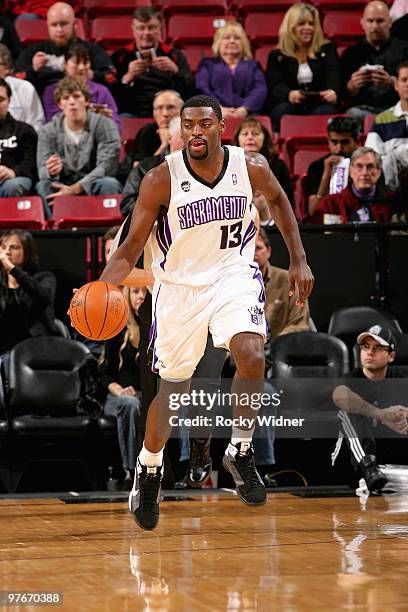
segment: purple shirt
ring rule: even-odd
[[[241,60],[232,72],[228,66],[220,57],[214,58],[203,58],[198,65],[195,81],[196,87],[200,93],[216,98],[221,106],[237,108],[241,106],[246,107],[249,113],[256,114],[261,111],[267,95],[267,86],[264,74],[258,63],[253,60]]]
[[[114,99],[106,86],[88,79],[87,84],[90,91],[91,103],[96,104],[106,104],[113,112],[112,118],[120,131],[121,127],[118,115],[118,109]],[[45,88],[42,99],[46,121],[49,122],[55,114],[61,112],[60,109],[55,100],[54,95],[57,83],[53,83]]]

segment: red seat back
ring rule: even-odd
[[[179,13],[190,14],[197,12],[203,14],[212,14],[217,15],[226,14],[227,6],[226,0],[206,0],[204,3],[203,0],[156,0],[155,3],[156,7],[162,10],[163,14],[167,17],[171,15]]]
[[[37,196],[20,196],[22,197],[0,198],[0,229],[12,228],[35,229],[44,229],[45,225],[45,221],[43,203],[41,198]]]
[[[199,46],[189,45],[184,47],[183,52],[186,58],[190,68],[193,73],[195,73],[200,62],[202,58],[207,57],[213,57],[212,51],[210,46]]]
[[[211,46],[213,41],[214,34],[217,29],[225,25],[226,21],[231,20],[231,17],[223,14],[215,15],[194,15],[176,14],[169,17],[167,34],[168,38],[180,46],[187,44],[194,45],[206,45]]]
[[[141,6],[151,6],[150,0],[83,0],[83,6],[87,14],[88,19],[92,19],[104,15],[113,15],[111,14],[127,15],[129,20],[130,20],[135,9]]]
[[[327,37],[339,46],[346,45],[357,42],[364,33],[360,22],[361,18],[361,14],[359,12],[353,13],[338,11],[326,14],[323,21],[323,31]]]
[[[132,42],[134,39],[131,27],[132,18],[131,15],[112,15],[110,16],[103,16],[94,18],[91,23],[91,33],[90,38],[105,48],[106,50],[111,51],[124,46]]]
[[[121,117],[121,131],[122,141],[124,144],[126,152],[129,152],[132,148],[138,132],[146,125],[155,121],[153,118],[133,118]]]
[[[275,45],[264,45],[261,47],[256,49],[254,56],[255,60],[259,62],[263,70],[266,71],[267,67],[268,59],[270,53],[275,47]]]
[[[289,0],[232,0],[230,8],[236,11],[243,16],[253,12],[283,12],[290,8],[293,3]]]
[[[79,227],[108,227],[123,222],[123,217],[120,211],[121,195],[104,195],[102,196],[61,196],[54,199],[53,208],[53,217],[55,229]]]
[[[244,22],[244,28],[253,45],[258,46],[265,44],[276,44],[278,40],[279,30],[281,24],[285,13],[278,12],[268,13],[258,13],[254,12],[247,15]]]
[[[15,21],[15,27],[22,46],[27,46],[33,43],[48,39],[47,23],[45,19],[19,19]],[[86,39],[85,30],[82,19],[76,18],[76,32],[79,38]]]

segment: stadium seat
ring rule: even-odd
[[[322,16],[328,12],[344,11],[351,12],[356,11],[360,18],[363,11],[368,0],[313,0],[313,4],[319,11]]]
[[[150,6],[151,4],[150,0],[104,0],[83,0],[83,8],[85,9],[88,19],[93,19],[99,16],[117,14],[122,15],[126,15],[130,21],[132,14],[135,9],[141,6]]]
[[[243,120],[242,118],[229,118],[225,120],[225,125],[226,129],[222,135],[222,140],[223,144],[228,144],[230,143],[235,132],[238,127]],[[262,123],[270,133],[272,137],[273,135],[271,121],[268,116],[259,115],[255,117],[257,119],[262,122]]]
[[[92,419],[88,414],[79,414],[77,410],[85,373],[95,361],[87,347],[82,343],[69,339],[54,337],[37,337],[24,340],[15,346],[10,353],[10,366],[9,387],[6,402],[11,430],[13,434],[12,481],[12,490],[15,491],[26,467],[30,463],[46,456],[50,459],[80,459],[81,453],[91,452],[90,439]],[[81,450],[80,439],[85,446]]]
[[[229,7],[241,16],[245,16],[250,13],[257,12],[279,12],[286,11],[294,3],[289,0],[232,0]]]
[[[44,229],[45,225],[44,209],[42,199],[38,196],[20,196],[22,197],[4,198],[0,198],[0,229],[13,228],[20,228],[32,230]]]
[[[339,46],[358,42],[359,38],[364,34],[360,21],[362,17],[360,12],[353,13],[353,12],[334,11],[334,12],[326,14],[323,20],[323,31],[327,37]]]
[[[195,73],[200,62],[202,58],[207,57],[213,57],[212,50],[210,46],[189,46],[184,47],[183,52],[186,58],[192,73]]]
[[[283,148],[284,156],[291,170],[294,168],[294,158],[296,151],[300,149],[304,150],[306,149],[321,150],[323,145],[327,144],[327,125],[332,116],[328,115],[286,115],[282,117],[280,128],[280,143]]]
[[[293,169],[292,179],[295,181],[294,190],[296,209],[296,216],[301,220],[306,216],[308,211],[306,197],[304,189],[304,181],[310,164],[317,159],[323,156],[327,153],[327,148],[316,148],[318,149],[306,150],[301,149],[294,154]]]
[[[131,28],[131,15],[113,15],[109,16],[105,16],[97,17],[91,21],[90,39],[98,43],[108,51],[113,51],[126,45],[133,41],[134,39]]]
[[[78,227],[108,227],[123,222],[123,217],[120,211],[121,195],[101,195],[99,196],[61,196],[54,199],[53,210],[53,217],[54,229],[58,229]]]
[[[136,138],[137,134],[141,128],[150,123],[154,122],[154,118],[135,118],[121,117],[121,135],[125,150],[128,154],[133,147],[134,142]]]
[[[244,28],[254,48],[265,44],[277,44],[279,29],[285,13],[280,12],[266,13],[258,13],[254,12],[247,15],[244,21]]]
[[[33,43],[48,39],[47,23],[45,19],[38,19],[34,20],[30,19],[19,19],[15,21],[15,27],[22,46],[28,46]],[[86,39],[85,30],[82,19],[76,18],[76,31],[79,38]]]
[[[271,342],[270,355],[272,366],[269,375],[273,377],[272,381],[280,394],[280,404],[278,410],[283,416],[295,416],[307,418],[302,430],[302,436],[311,438],[337,436],[338,426],[336,411],[332,402],[333,383],[349,369],[349,363],[347,347],[341,340],[319,332],[299,332],[284,335],[276,338]]]
[[[192,14],[197,13],[204,14],[221,15],[226,13],[227,9],[227,5],[226,0],[207,0],[204,2],[201,0],[156,0],[155,6],[160,9],[166,18],[178,13],[185,14]]]
[[[171,40],[176,45],[180,47],[187,45],[204,45],[211,46],[213,41],[214,34],[216,30],[224,25],[227,21],[232,19],[231,17],[223,14],[213,15],[195,15],[176,14],[171,16],[168,21],[167,38]]]
[[[351,354],[358,335],[363,331],[374,325],[381,325],[389,327],[397,335],[401,334],[402,330],[398,321],[390,314],[382,310],[369,306],[354,306],[339,309],[333,312],[331,316],[328,328],[328,334],[339,338],[345,342]]]
[[[266,71],[268,62],[268,58],[271,51],[275,48],[274,45],[262,45],[264,46],[258,48],[255,50],[254,59],[259,62],[263,70]]]

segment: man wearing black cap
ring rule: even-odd
[[[346,376],[348,383],[335,388],[333,394],[333,402],[340,409],[337,414],[341,425],[338,441],[332,456],[333,465],[341,447],[342,439],[345,438],[349,447],[353,466],[361,478],[365,479],[369,491],[378,491],[386,485],[387,479],[377,466],[376,449],[373,426],[376,420],[399,434],[408,434],[408,408],[400,405],[402,386],[386,384],[385,379],[406,378],[403,372],[389,369],[389,365],[394,361],[396,353],[396,342],[391,329],[375,324],[356,338],[361,350],[360,357],[361,367],[355,369]]]

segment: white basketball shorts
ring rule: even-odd
[[[204,353],[209,329],[213,338],[214,346],[228,349],[231,338],[240,332],[253,332],[266,338],[267,332],[264,312],[265,296],[262,275],[257,266],[252,264],[239,269],[210,285],[195,287],[156,280],[152,298],[152,325],[151,334],[153,345],[153,369],[159,372],[161,378],[168,380],[186,380],[190,378]]]

